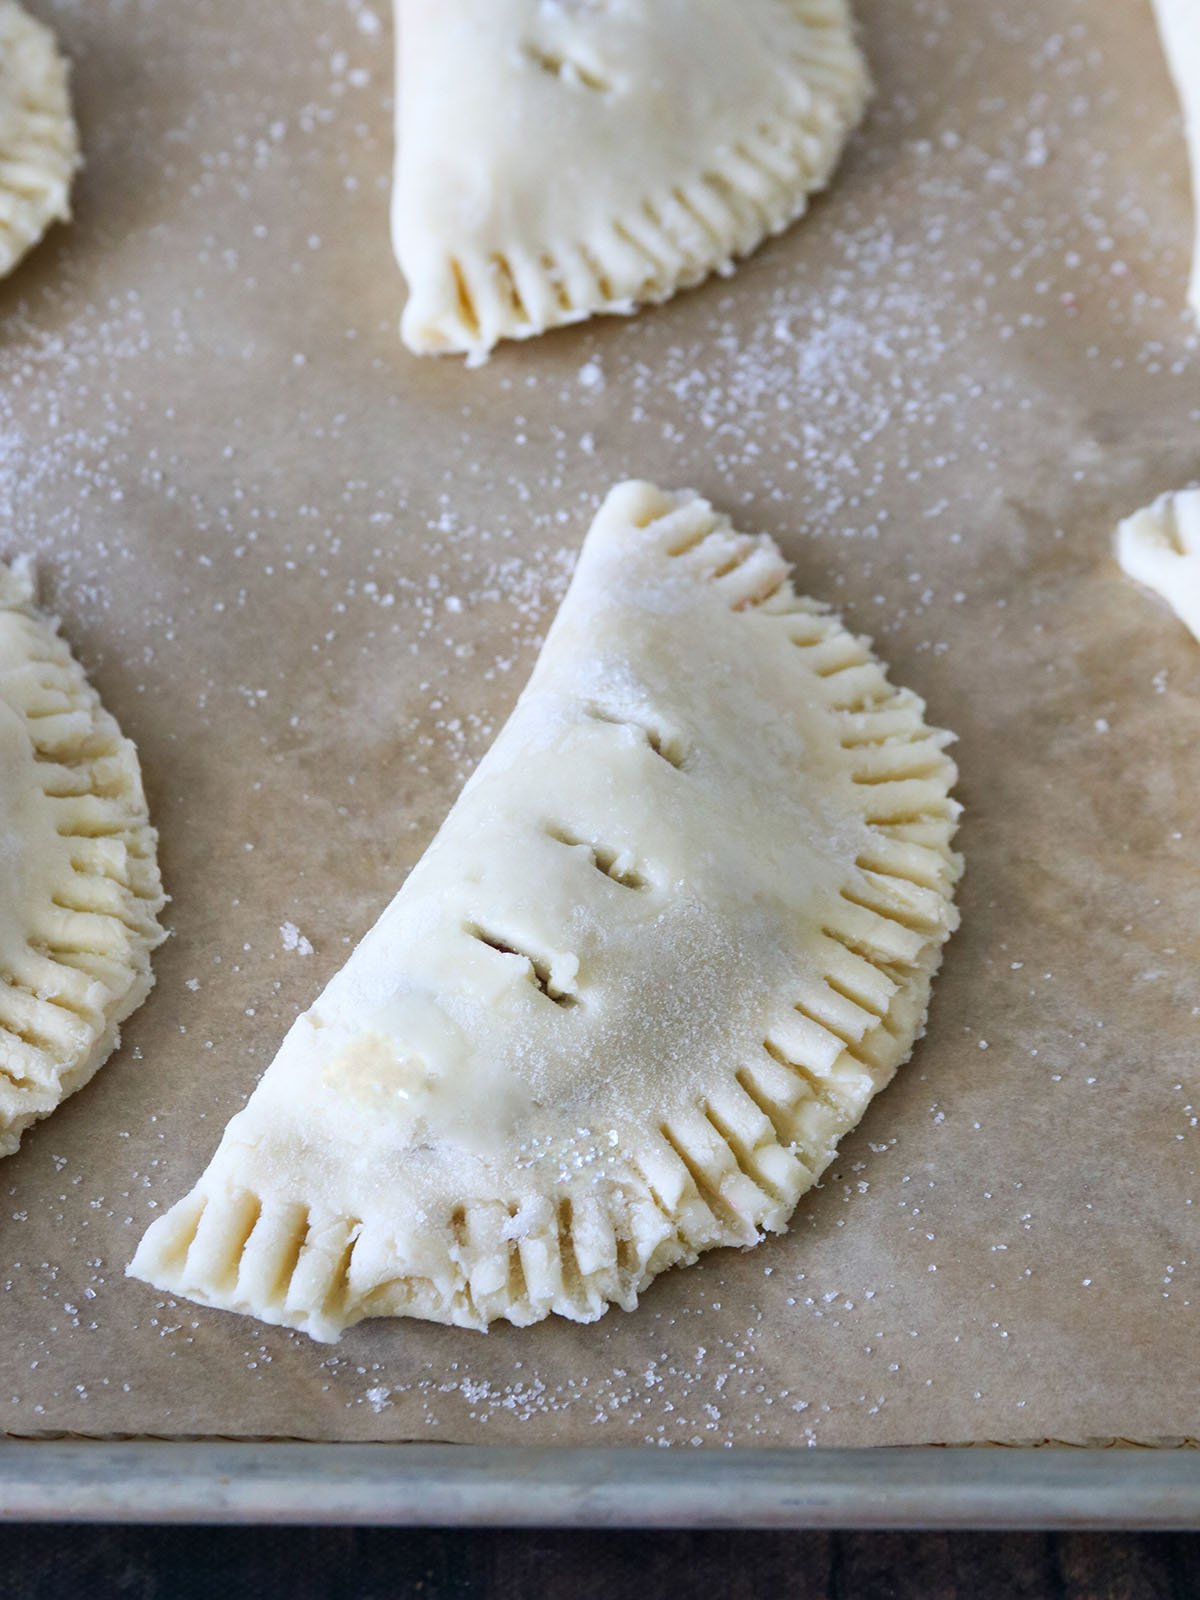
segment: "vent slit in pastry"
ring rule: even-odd
[[[552,1313],[587,1321],[613,1303],[631,1309],[654,1276],[715,1246],[749,1244],[779,1228],[920,1035],[942,944],[955,924],[954,768],[916,695],[892,687],[866,644],[794,590],[771,540],[747,540],[697,497],[630,483],[612,491],[588,536],[568,595],[517,707],[391,906],[288,1037],[187,1201],[152,1223],[129,1270],[161,1289],[331,1338],[365,1316],[417,1316],[478,1328],[502,1317],[521,1327]],[[302,1244],[279,1218],[289,1206],[311,1219]],[[197,1195],[211,1202],[195,1246]],[[541,1001],[580,1002],[567,1020]],[[776,583],[763,605],[737,605]]]
[[[543,995],[561,1007],[570,1007],[576,1003],[576,995],[556,981],[554,973],[561,961],[551,961],[522,949],[518,945],[474,925],[468,925],[465,930],[469,936],[504,957],[513,958],[523,964],[523,978]],[[566,964],[570,967],[578,966],[573,958],[567,957]]]
[[[630,729],[640,735],[653,752],[673,767],[681,768],[687,759],[687,748],[682,738],[661,724],[649,719],[639,720],[594,702],[588,702],[583,708],[586,716],[594,720],[608,723],[618,727]]]
[[[613,86],[611,82],[596,64],[588,65],[578,59],[541,45],[535,40],[526,39],[522,42],[521,49],[525,56],[539,69],[551,77],[559,79],[571,87],[580,88],[599,93],[609,93]]]
[[[566,846],[586,851],[591,863],[597,870],[616,883],[630,889],[639,890],[647,888],[647,879],[636,869],[630,852],[596,844],[591,844],[559,826],[550,824],[546,831],[551,838]]]

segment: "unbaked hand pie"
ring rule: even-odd
[[[1200,0],[1153,0],[1169,66],[1179,94],[1184,116],[1193,185],[1195,241],[1189,290],[1189,301],[1193,310],[1200,316]]]
[[[416,353],[463,352],[479,360],[501,339],[525,337],[602,312],[629,312],[640,303],[660,301],[730,265],[803,214],[809,194],[825,185],[866,100],[867,80],[846,0],[505,0],[397,0],[397,150],[392,212],[393,242],[410,291],[400,331]]]
[[[50,31],[13,0],[0,0],[0,277],[8,273],[54,222],[70,218],[70,184],[79,162],[78,139],[69,101],[67,68]]]
[[[16,1151],[23,1131],[88,1081],[119,1042],[118,1025],[142,1002],[153,983],[149,954],[163,936],[156,919],[164,901],[135,749],[103,707],[51,621],[34,609],[31,569],[0,566],[0,1156]]]
[[[129,1271],[158,1288],[332,1339],[362,1317],[408,1315],[482,1329],[497,1317],[528,1325],[552,1312],[588,1322],[614,1303],[631,1309],[653,1276],[714,1246],[755,1244],[764,1229],[778,1231],[920,1034],[942,944],[955,924],[954,767],[915,694],[892,687],[867,646],[817,603],[796,596],[775,543],[737,533],[699,497],[630,482],[611,492],[584,545],[572,585],[518,705],[403,888],[312,1008],[301,1016],[193,1191],[148,1229]]]
[[[1116,557],[1125,573],[1164,598],[1195,637],[1200,641],[1200,488],[1164,494],[1148,506],[1120,522],[1116,536]]]

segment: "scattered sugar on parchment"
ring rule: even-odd
[[[881,91],[847,179],[795,234],[759,254],[735,281],[647,315],[504,353],[479,374],[410,365],[396,344],[392,304],[359,314],[354,281],[333,279],[332,226],[304,209],[305,179],[328,161],[341,172],[346,226],[374,238],[390,174],[386,31],[376,10],[352,0],[337,23],[323,12],[302,63],[248,96],[214,70],[215,119],[197,93],[157,113],[149,99],[94,100],[88,139],[95,172],[154,169],[155,184],[88,222],[93,241],[120,259],[127,288],[93,294],[89,251],[63,247],[46,276],[15,284],[0,359],[0,508],[6,545],[40,554],[42,583],[137,734],[139,697],[170,696],[177,728],[156,727],[151,746],[165,839],[202,813],[170,768],[175,753],[211,770],[235,808],[239,902],[172,912],[217,911],[213,969],[177,1058],[138,1078],[154,1109],[122,1135],[130,1166],[108,1193],[80,1137],[60,1178],[32,1142],[21,1170],[46,1162],[52,1213],[32,1218],[22,1184],[6,1188],[14,1240],[37,1233],[33,1253],[14,1244],[3,1283],[26,1309],[44,1303],[46,1331],[20,1351],[40,1395],[12,1398],[13,1426],[93,1412],[111,1378],[78,1371],[80,1338],[121,1342],[135,1321],[183,1359],[237,1324],[121,1283],[118,1264],[148,1217],[185,1191],[200,1151],[180,1155],[177,1118],[186,1117],[190,1143],[213,1142],[292,1019],[270,984],[262,892],[299,872],[295,909],[322,949],[350,946],[371,908],[338,898],[296,842],[387,817],[389,893],[496,732],[565,589],[592,507],[613,477],[629,471],[697,485],[800,559],[803,584],[838,602],[925,672],[935,706],[965,691],[939,662],[983,631],[1014,656],[1040,636],[1015,632],[1068,597],[1036,570],[1041,541],[1063,541],[1063,511],[1042,531],[1029,488],[995,446],[993,421],[1044,461],[1033,373],[1041,344],[1062,339],[1085,305],[1113,337],[1076,351],[1076,372],[1118,385],[1125,370],[1181,381],[1156,402],[1187,405],[1197,366],[1194,335],[1162,339],[1162,306],[1142,284],[1160,281],[1166,165],[1126,164],[1090,135],[1095,97],[1121,93],[1095,66],[1098,38],[1084,5],[1051,44],[1039,10],[1008,0],[986,10],[974,73],[993,47],[1021,55],[1029,96],[1001,105],[979,84],[949,112],[935,78]],[[852,1414],[867,1428],[915,1383],[938,1382],[949,1402],[970,1395],[972,1339],[1032,1353],[1022,1295],[1035,1296],[1037,1212],[1006,1173],[980,1171],[989,1198],[955,1197],[981,1228],[958,1237],[945,1201],[924,1181],[929,1146],[894,1148],[883,1101],[856,1149],[870,1163],[833,1172],[755,1279],[753,1308],[720,1287],[724,1267],[710,1256],[689,1285],[651,1293],[626,1331],[587,1329],[588,1373],[552,1377],[502,1335],[447,1362],[337,1358],[324,1370],[335,1401],[444,1433],[563,1418],[654,1445],[824,1439]],[[975,1125],[992,1059],[1079,1106],[1075,1043],[1048,1023],[1044,1048],[1012,1062],[998,1028],[990,1052],[938,1075],[930,1138]],[[762,1320],[807,1349],[861,1350],[835,1397],[813,1384],[792,1395]],[[391,459],[404,388],[430,382],[448,419],[438,455]],[[274,1331],[244,1349],[245,1382],[306,1381],[320,1353],[300,1336]],[[196,1071],[210,992],[239,1020],[240,1080],[212,1088]],[[947,1237],[992,1265],[971,1284],[980,1302],[1006,1295],[1003,1322],[966,1303],[961,1335],[938,1320],[958,1294]],[[272,327],[280,285],[338,335],[337,384],[326,388],[306,326]],[[973,533],[982,524],[1012,532],[1022,607],[997,594]],[[852,1273],[864,1220],[895,1210],[905,1226],[899,1258]],[[57,8],[74,54],[131,11],[104,2]],[[1069,161],[1076,188],[1069,215],[1031,209],[1033,174]],[[368,758],[329,760],[326,703],[343,696],[345,727],[370,730]],[[1020,1002],[1048,1011],[1045,953],[1030,944]],[[917,0],[923,43],[942,60],[949,7]],[[939,1315],[909,1307],[937,1233]],[[1195,1099],[1176,1084],[1171,1141],[1196,1139]],[[288,608],[290,638],[261,636],[255,609],[268,597]],[[225,729],[258,752],[252,777],[219,761]],[[804,246],[806,227],[828,230],[838,259],[816,271]],[[214,421],[193,392],[219,371],[230,412]],[[162,245],[189,250],[178,282],[152,270]],[[920,202],[897,219],[885,193],[899,172]],[[1161,1297],[1158,1255],[1122,1291]],[[1175,695],[1175,677],[1142,662],[1146,695]],[[281,471],[269,440],[277,419],[295,446]],[[1095,460],[1069,460],[1060,474],[1086,490]],[[282,949],[311,955],[312,940],[284,921]],[[1172,1306],[1187,1305],[1189,1267],[1179,1251]],[[133,8],[169,47],[164,8]],[[285,801],[298,826],[281,841],[271,821]],[[899,485],[913,514],[900,520],[890,503]],[[361,282],[372,290],[386,243]],[[346,1342],[374,1350],[378,1329]]]

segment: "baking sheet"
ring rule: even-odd
[[[738,273],[635,320],[595,324],[503,353],[480,371],[407,357],[394,337],[402,290],[388,253],[390,18],[358,0],[178,8],[153,0],[39,0],[71,53],[87,161],[76,214],[0,292],[0,547],[39,555],[45,595],[142,757],[173,903],[155,991],[106,1069],[0,1168],[3,1275],[0,1417],[8,1431],[586,1444],[843,1445],[1121,1436],[1155,1441],[1200,1433],[1195,1376],[1198,945],[1196,648],[1157,601],[1125,585],[1106,554],[1114,518],[1196,474],[1200,355],[1182,306],[1190,214],[1176,112],[1147,9],[1112,0],[858,0],[879,95],[830,195]],[[635,1315],[479,1335],[409,1323],[363,1325],[335,1348],[161,1296],[121,1275],[145,1223],[189,1187],[298,1009],[309,1003],[412,865],[521,687],[598,497],[627,473],[698,488],[796,559],[800,586],[839,605],[960,739],[968,877],[927,1036],[781,1239],[659,1279]]]
[[[101,1521],[571,1527],[1010,1528],[1195,1528],[1200,1512],[1200,1455],[1189,1449],[830,1448],[663,1452],[642,1447],[593,1447],[199,1441],[186,1442],[77,1440],[0,1443],[0,1521]]]

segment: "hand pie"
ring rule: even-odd
[[[49,29],[32,18],[15,0],[0,0],[0,276],[7,274],[55,221],[70,218],[69,189],[79,161],[77,133],[69,101],[66,64]]]
[[[142,1002],[153,983],[149,953],[163,938],[156,919],[164,901],[135,749],[103,707],[51,621],[33,609],[30,568],[0,566],[0,1156],[15,1152],[24,1129],[89,1080],[119,1042],[118,1025]]]
[[[1163,494],[1149,506],[1126,518],[1117,526],[1116,557],[1124,572],[1165,599],[1192,634],[1200,641],[1200,489]]]
[[[844,0],[492,0],[397,0],[397,167],[392,208],[392,240],[410,291],[401,326],[404,342],[417,353],[463,352],[480,361],[501,338],[522,338],[602,312],[630,312],[640,303],[660,301],[730,265],[803,214],[810,194],[824,186],[866,102],[867,78]]]
[[[954,768],[915,694],[893,688],[866,646],[816,603],[796,597],[774,542],[737,533],[701,499],[631,482],[612,491],[586,540],[571,587],[518,705],[399,894],[310,1011],[300,1017],[193,1192],[147,1230],[130,1270],[159,1288],[331,1339],[361,1317],[410,1315],[481,1329],[500,1316],[525,1325],[553,1313],[588,1322],[614,1302],[630,1309],[654,1275],[717,1245],[748,1245],[785,1226],[795,1205],[919,1036],[941,945],[954,925]]]
[[[1187,136],[1195,205],[1195,241],[1189,290],[1189,302],[1193,310],[1200,316],[1200,3],[1196,0],[1154,0],[1155,11],[1169,66],[1181,100]]]

